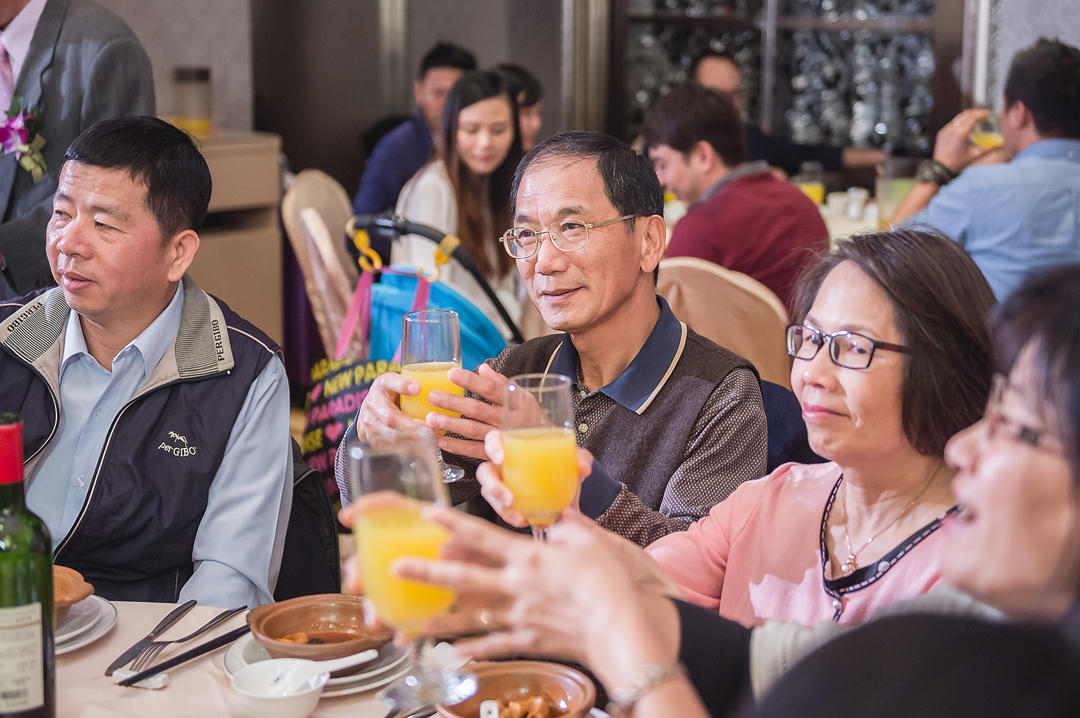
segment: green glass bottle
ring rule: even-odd
[[[50,536],[44,523],[26,508],[23,481],[22,427],[13,414],[0,414],[0,718],[55,718],[55,666],[53,636],[53,590]]]

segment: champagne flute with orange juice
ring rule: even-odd
[[[457,313],[449,310],[424,310],[406,314],[403,321],[401,365],[403,376],[419,381],[421,388],[418,396],[400,396],[400,406],[403,412],[413,418],[423,420],[431,411],[458,417],[455,412],[433,406],[427,401],[430,391],[441,391],[463,396],[463,389],[449,380],[448,370],[461,366],[460,335]],[[462,479],[465,473],[460,467],[447,465],[443,462],[441,452],[436,448],[438,461],[442,469],[443,480],[448,482]]]
[[[504,396],[503,451],[502,479],[514,496],[513,508],[528,520],[536,540],[546,541],[546,531],[572,501],[578,490],[578,478],[570,377],[556,374],[527,374],[512,377],[506,385]]]
[[[419,637],[428,621],[447,612],[456,599],[454,591],[398,578],[392,574],[391,566],[396,559],[403,556],[438,559],[442,546],[450,539],[447,530],[423,518],[424,508],[433,504],[448,505],[448,497],[436,459],[434,433],[425,426],[396,433],[392,439],[351,445],[348,450],[348,468],[355,508],[353,531],[357,548],[356,560],[366,596],[373,604],[381,621],[394,628],[405,638],[412,639],[413,673],[403,681],[416,705],[435,702],[456,703],[471,696],[476,690],[476,676],[459,674],[429,665],[424,660],[427,641]]]

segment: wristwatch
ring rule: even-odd
[[[932,183],[940,187],[946,184],[958,175],[951,170],[937,159],[928,159],[921,162],[918,166],[915,178],[917,182]]]

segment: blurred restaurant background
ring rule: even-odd
[[[303,291],[280,220],[281,169],[296,172],[313,167],[328,173],[352,198],[365,164],[365,134],[383,120],[413,114],[412,85],[421,55],[440,39],[471,49],[483,67],[506,61],[522,65],[537,76],[544,90],[542,137],[564,129],[600,129],[627,140],[637,136],[644,112],[667,87],[685,78],[692,58],[706,51],[731,53],[742,67],[742,107],[747,119],[766,131],[799,142],[884,149],[894,156],[927,157],[937,130],[965,106],[999,107],[1005,71],[1014,52],[1044,35],[1080,45],[1080,20],[1076,0],[453,0],[189,0],[184,3],[135,0],[99,0],[129,23],[153,61],[158,111],[198,133],[215,177],[210,222],[193,274],[198,281],[284,344],[291,378],[301,392],[321,346],[305,315]],[[875,172],[866,169],[826,175],[826,191],[862,186],[874,193]],[[246,267],[238,284],[235,267]]]

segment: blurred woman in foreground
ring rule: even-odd
[[[996,311],[994,321],[999,373],[984,419],[951,439],[945,456],[957,473],[953,486],[960,512],[947,521],[943,568],[944,580],[1023,623],[1004,623],[957,616],[911,615],[878,620],[846,632],[793,667],[749,714],[757,716],[831,716],[1080,715],[1080,525],[1080,311],[1080,264],[1031,279]],[[750,693],[751,668],[763,629],[748,630],[707,610],[665,597],[655,569],[639,550],[573,515],[551,529],[549,545],[540,545],[451,510],[436,510],[430,516],[453,533],[443,561],[398,560],[397,574],[455,588],[463,600],[479,600],[494,608],[480,622],[500,627],[484,636],[457,644],[463,653],[479,656],[531,653],[578,661],[590,667],[615,697],[623,697],[635,716],[689,716],[730,714]]]

